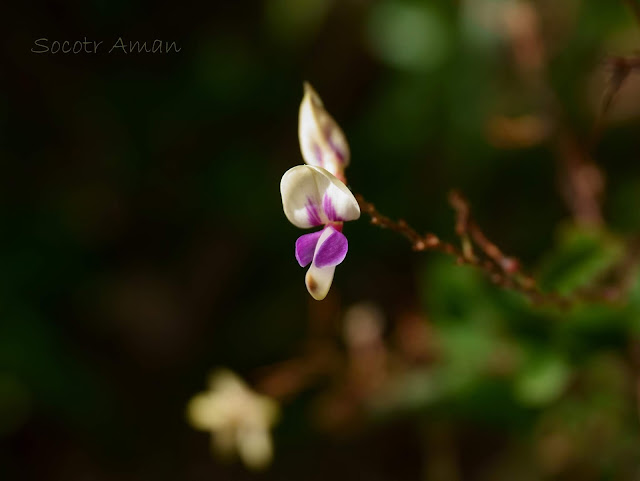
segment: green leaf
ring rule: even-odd
[[[534,406],[544,406],[556,400],[562,393],[566,387],[570,378],[571,370],[569,365],[565,360],[553,353],[540,353],[530,358],[524,365],[521,371],[515,380],[514,387],[515,396],[524,404]]]
[[[555,250],[543,263],[539,276],[539,284],[542,289],[548,291],[555,291],[563,294],[567,294],[580,287],[586,286],[593,282],[619,259],[623,252],[623,246],[619,239],[604,231],[593,229],[584,229],[573,226],[561,229],[558,245]]]

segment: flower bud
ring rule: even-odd
[[[344,181],[344,170],[349,163],[350,157],[349,146],[342,130],[331,116],[324,108],[322,101],[311,85],[305,81],[304,86],[304,96],[300,106],[299,117],[299,138],[302,155],[307,164],[325,169],[340,179]]]

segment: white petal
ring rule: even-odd
[[[265,468],[271,462],[273,454],[273,449],[271,437],[267,429],[244,428],[238,430],[237,437],[238,450],[241,458],[247,467],[257,470]]]
[[[325,192],[331,202],[339,221],[346,221],[357,220],[360,216],[360,208],[358,203],[351,191],[347,188],[345,184],[330,173],[323,169],[316,169],[331,180]]]
[[[314,253],[314,259],[305,277],[305,282],[308,291],[315,300],[323,300],[329,292],[334,275],[336,265],[321,267],[322,268],[316,266]],[[329,228],[325,228],[317,243],[316,252],[333,233],[333,229]]]
[[[284,212],[290,222],[300,228],[307,228],[328,223],[330,219],[324,209],[329,198],[331,209],[335,214],[331,213],[331,220],[346,221],[358,219],[360,215],[360,208],[355,198],[349,189],[338,179],[326,170],[321,168],[304,165],[291,168],[283,176],[281,182],[281,193]]]
[[[319,268],[313,264],[312,264],[305,277],[305,282],[308,291],[313,298],[317,300],[323,300],[329,292],[333,279],[336,266],[330,266]]]
[[[220,368],[210,373],[209,378],[209,386],[212,391],[231,392],[243,391],[248,388],[245,382],[237,375],[228,369]]]
[[[221,423],[221,418],[219,415],[219,410],[214,397],[213,400],[209,393],[202,393],[193,397],[189,402],[187,408],[187,417],[191,425],[198,429],[205,430],[209,430],[219,426]]]
[[[299,117],[299,138],[302,155],[307,164],[324,168],[336,175],[342,171],[349,163],[350,157],[349,147],[343,132],[335,121],[324,108],[321,99],[309,83],[304,83],[305,94],[300,106]]]

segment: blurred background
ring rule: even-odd
[[[637,392],[640,388],[640,282],[626,243],[640,232],[640,79],[631,75],[614,90],[626,58],[640,47],[640,30],[629,1],[595,0],[285,0],[157,3],[95,0],[12,3],[4,6],[0,77],[0,209],[2,222],[0,312],[0,476],[4,480],[431,480],[640,480],[640,436]],[[612,270],[625,270],[624,283],[610,301],[582,301],[563,308],[535,305],[521,295],[494,286],[480,273],[437,253],[414,253],[406,239],[361,220],[344,226],[351,247],[324,302],[311,300],[292,250],[300,233],[283,215],[279,190],[281,174],[302,161],[297,138],[297,117],[304,79],[312,83],[347,136],[353,153],[348,184],[385,214],[457,243],[447,192],[461,188],[485,234],[538,278],[542,289],[567,295],[598,283]],[[209,372],[220,365],[236,372],[254,389],[277,399],[282,412],[273,430],[275,453],[270,468],[256,473],[213,454],[209,434],[189,427],[185,411],[190,398],[206,389]],[[97,54],[32,54],[35,39],[82,41],[104,41]],[[180,53],[107,53],[120,36],[125,41],[176,41]],[[602,116],[602,106],[615,90],[609,110]]]

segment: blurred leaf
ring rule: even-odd
[[[621,242],[607,232],[594,229],[584,229],[574,226],[570,226],[561,230],[558,244],[553,253],[548,256],[540,271],[539,284],[543,290],[556,291],[562,294],[567,294],[594,281],[610,267],[621,258],[623,251]]]
[[[454,263],[451,258],[444,256],[434,256],[429,260],[424,277],[424,293],[426,298],[427,310],[436,322],[459,321],[487,326],[494,324],[501,315],[492,298],[491,291],[494,287],[488,285],[486,281],[478,271],[468,266],[461,266]]]
[[[368,35],[369,42],[374,53],[384,61],[397,68],[413,71],[429,71],[441,65],[451,50],[451,29],[440,12],[432,4],[420,3],[411,3],[404,1],[387,0],[374,4],[369,18]]]
[[[469,385],[486,376],[488,364],[492,354],[498,348],[498,339],[489,328],[477,325],[450,325],[448,326],[441,326],[440,331],[443,347],[445,363],[444,369],[447,371],[448,383],[452,385],[452,390],[463,390]]]
[[[551,351],[538,353],[531,357],[525,364],[516,379],[514,385],[514,391],[517,398],[524,404],[534,406],[542,406],[548,404],[558,398],[565,389],[570,378],[571,369],[568,363],[556,354]]]

